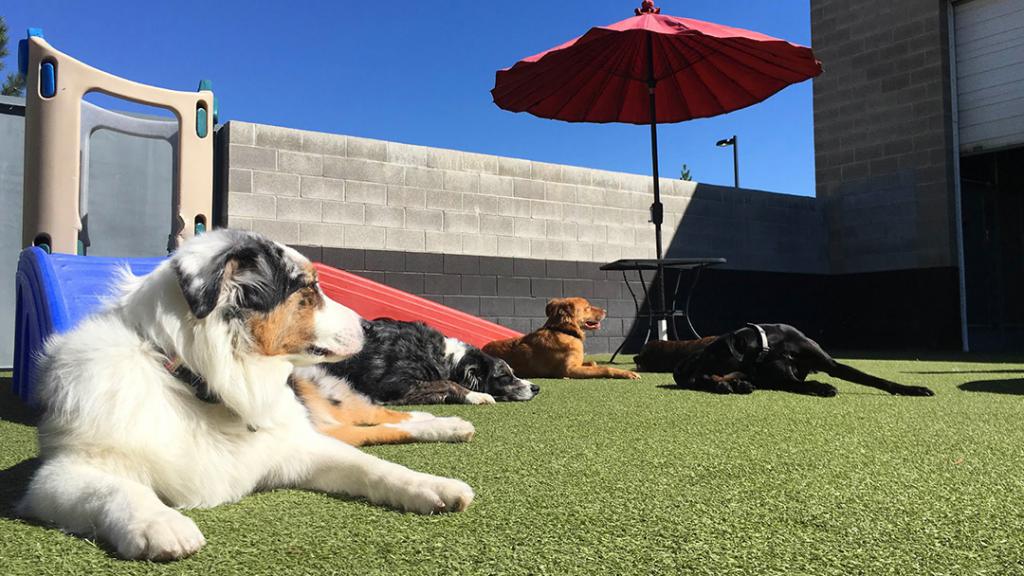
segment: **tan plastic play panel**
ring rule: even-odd
[[[81,226],[79,215],[82,98],[89,92],[99,92],[144,104],[169,109],[176,117],[179,125],[176,163],[178,175],[174,196],[180,229],[177,234],[178,243],[194,235],[198,224],[204,229],[211,224],[213,173],[213,93],[209,91],[185,92],[159,88],[127,80],[91,67],[68,56],[53,48],[40,36],[30,36],[26,93],[23,246],[47,243],[53,252],[76,254]],[[43,96],[40,76],[43,65],[53,66],[54,90],[50,97]],[[197,123],[197,116],[203,116],[207,121]]]

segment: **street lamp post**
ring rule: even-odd
[[[738,138],[734,134],[731,138],[720,140],[716,143],[716,146],[721,147],[732,146],[733,150],[734,168],[734,187],[739,188],[738,150]]]

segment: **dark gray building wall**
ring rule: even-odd
[[[814,111],[817,194],[823,204],[828,230],[828,255],[832,273],[857,273],[920,268],[950,267],[956,264],[952,167],[953,156],[945,0],[811,0],[812,45],[826,72],[814,80]]]

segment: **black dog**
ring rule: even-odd
[[[499,401],[523,401],[532,399],[539,391],[539,387],[526,380],[518,379],[505,361],[491,357],[474,347],[453,338],[446,338],[438,331],[420,322],[406,322],[383,318],[371,321],[362,320],[365,339],[363,350],[347,360],[325,366],[329,375],[346,380],[351,388],[380,403],[395,404],[432,404],[449,403],[484,404]]]
[[[724,394],[749,394],[755,389],[779,390],[819,396],[835,396],[838,391],[833,385],[805,380],[809,373],[822,372],[844,380],[880,389],[895,395],[932,396],[933,392],[927,387],[902,385],[870,375],[835,361],[815,342],[790,325],[782,324],[749,324],[743,328],[721,336],[700,352],[681,358],[672,375],[678,387]]]

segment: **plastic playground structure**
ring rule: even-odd
[[[214,149],[216,104],[208,83],[204,81],[197,92],[167,90],[123,79],[84,64],[48,45],[40,29],[30,29],[27,38],[19,43],[19,67],[26,76],[24,201],[22,245],[16,278],[16,322],[13,388],[22,400],[31,402],[36,360],[48,336],[68,330],[101,306],[120,270],[127,266],[136,276],[152,271],[163,258],[119,258],[87,256],[88,175],[89,137],[97,129],[104,128],[131,135],[170,141],[175,162],[172,187],[172,222],[168,223],[168,251],[217,223],[212,220],[214,197]],[[480,347],[489,340],[520,335],[516,331],[321,263],[316,263],[324,293],[367,318],[387,317],[425,322],[447,335]],[[83,100],[88,92],[97,92],[172,111],[174,121],[144,119],[101,108]]]

